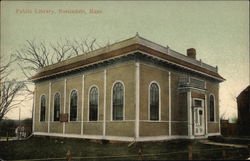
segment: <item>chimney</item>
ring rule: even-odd
[[[196,50],[194,48],[190,48],[188,49],[187,50],[187,56],[191,58],[196,59]]]

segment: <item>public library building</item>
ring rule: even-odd
[[[225,80],[218,74],[218,69],[196,59],[196,53],[195,49],[191,48],[187,50],[187,55],[181,54],[167,47],[162,46],[137,35],[129,39],[92,51],[88,53],[42,68],[32,79],[35,84],[33,118],[33,134],[38,135],[95,139],[126,141],[144,141],[165,140],[181,138],[192,139],[216,135],[220,135],[219,108],[219,83]]]

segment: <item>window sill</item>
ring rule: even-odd
[[[80,123],[82,121],[69,121],[66,123]]]
[[[163,122],[165,121],[159,120],[142,120],[140,121],[149,122]]]
[[[94,121],[87,121],[87,123],[99,123],[104,121],[101,120],[98,120]]]

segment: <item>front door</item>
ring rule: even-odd
[[[205,128],[204,111],[204,100],[202,99],[194,99],[193,101],[194,107],[193,105],[194,109],[194,116],[193,114],[194,121],[193,119],[194,123],[194,134],[195,136],[204,135],[205,133]]]

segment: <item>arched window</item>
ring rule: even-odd
[[[70,121],[76,121],[77,119],[77,91],[75,90],[74,89],[71,93],[70,98]]]
[[[98,117],[98,91],[97,87],[93,87],[90,89],[89,96],[89,121],[97,121]]]
[[[46,107],[46,100],[45,95],[42,95],[41,98],[40,112],[40,121],[45,121]]]
[[[113,120],[123,120],[123,110],[124,102],[123,104],[124,100],[124,88],[122,83],[120,82],[118,82],[114,84],[113,89],[113,97],[112,101],[113,109],[112,117],[113,115]]]
[[[209,103],[210,101],[209,107],[210,113],[210,117],[209,117],[211,122],[215,121],[215,103],[214,96],[212,95],[210,95],[210,99]]]
[[[56,93],[54,97],[54,121],[59,121],[60,119],[60,94],[58,93]]]
[[[159,120],[159,88],[157,84],[156,83],[152,83],[150,86],[150,102],[149,100],[150,104],[150,120]]]

